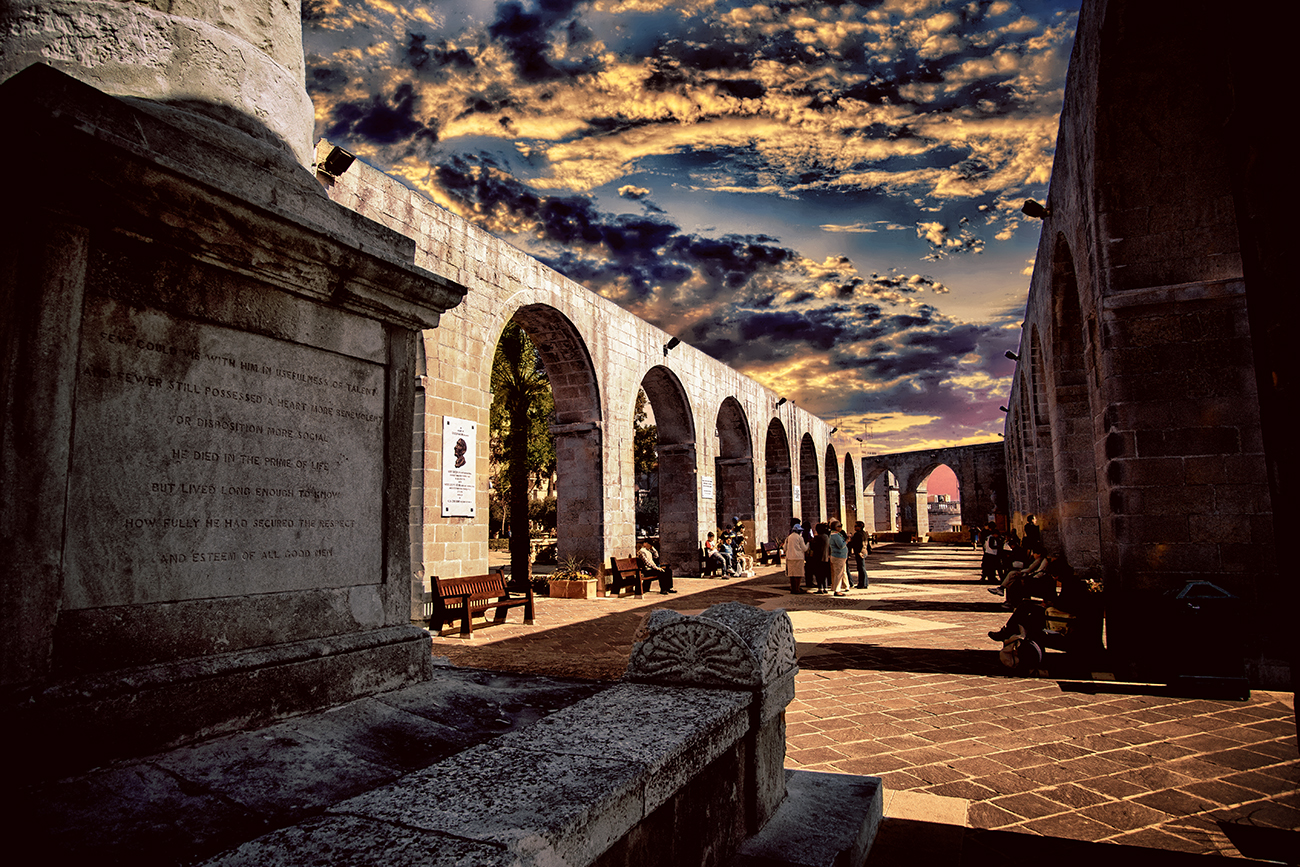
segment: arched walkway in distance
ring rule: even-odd
[[[821,476],[817,462],[817,447],[808,433],[799,440],[799,520],[803,521],[805,527],[815,526],[822,518]]]
[[[789,533],[793,510],[792,470],[789,441],[783,423],[774,417],[768,425],[764,453],[766,488],[768,541],[781,543]]]
[[[723,521],[730,522],[738,517],[747,527],[746,542],[751,552],[758,540],[754,538],[755,501],[753,452],[748,423],[740,403],[733,397],[728,397],[721,403],[715,423],[719,444],[719,452],[715,462],[717,482],[715,495],[718,499],[718,509]]]
[[[826,516],[827,520],[835,519],[843,521],[839,475],[839,464],[836,452],[833,444],[828,443],[826,449],[825,462],[825,484]]]
[[[652,408],[658,432],[658,454],[660,554],[664,562],[672,564],[698,564],[697,540],[698,512],[696,458],[696,430],[687,396],[678,378],[666,367],[659,365],[648,370],[641,383]],[[692,566],[680,566],[683,573],[691,571]]]
[[[548,305],[535,304],[520,307],[513,316],[534,344],[548,375],[555,403],[555,422],[552,429],[556,437],[557,555],[561,558],[574,557],[589,564],[600,563],[603,552],[603,523],[602,442],[600,396],[595,371],[585,344],[572,323],[563,313]]]
[[[854,465],[855,461],[851,454],[846,454],[843,465],[844,487],[844,500],[845,504],[844,521],[845,527],[851,531],[857,521],[862,520],[859,516],[859,503],[856,482],[856,475]]]
[[[875,479],[876,532],[888,532],[892,529],[903,533],[917,533],[918,493],[921,504],[920,515],[926,515],[924,482],[936,466],[944,463],[954,471],[961,491],[961,522],[966,526],[986,524],[992,514],[994,522],[1005,528],[1007,496],[1006,455],[1001,442],[968,446],[871,456],[863,459],[863,478]],[[893,509],[902,505],[902,526],[892,526]]]

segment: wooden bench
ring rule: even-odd
[[[720,572],[725,570],[721,567],[711,563],[707,553],[703,545],[700,545],[698,551],[701,577],[714,577]]]
[[[431,583],[429,629],[439,633],[444,624],[461,620],[460,637],[472,637],[472,619],[475,614],[496,608],[493,622],[504,623],[508,607],[524,606],[524,625],[534,625],[534,599],[531,585],[527,589],[525,596],[510,596],[506,588],[505,575],[499,571],[490,574],[455,578],[434,578]]]
[[[609,592],[617,596],[621,589],[630,586],[634,588],[635,598],[643,598],[642,581],[640,574],[639,560],[635,557],[627,558],[611,558],[611,566]]]
[[[781,565],[782,548],[780,544],[775,542],[765,542],[760,544],[759,563],[763,565]]]

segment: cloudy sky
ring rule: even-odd
[[[882,452],[991,441],[1001,432],[1013,365],[1003,354],[1017,345],[1039,225],[1018,212],[1024,199],[1045,197],[1079,0],[862,0],[858,2],[730,2],[726,0],[304,0],[308,88],[315,103],[318,133],[684,341],[728,363],[839,427],[839,452]]]

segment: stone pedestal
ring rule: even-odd
[[[411,587],[407,525],[414,342],[465,290],[412,266],[412,242],[329,202],[311,174],[278,151],[216,146],[169,123],[148,107],[119,101],[47,67],[33,66],[0,86],[0,106],[22,134],[1,143],[19,208],[7,209],[1,234],[4,421],[0,515],[0,561],[5,562],[0,640],[4,724],[28,746],[55,743],[69,764],[154,748],[399,687],[429,674],[428,637],[409,625]]]
[[[785,797],[785,706],[794,698],[794,677],[798,670],[791,620],[784,610],[766,611],[737,602],[721,603],[692,618],[664,608],[654,611],[645,620],[631,654],[625,679],[634,682],[741,690],[752,692],[748,781],[744,805],[750,829],[760,829],[775,812]]]

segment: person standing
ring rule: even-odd
[[[829,554],[832,590],[835,596],[843,596],[847,595],[850,583],[847,575],[848,540],[838,519],[833,519],[830,523],[829,546]]]
[[[1023,539],[1022,543],[1025,549],[1031,554],[1043,552],[1043,544],[1041,530],[1036,522],[1036,517],[1033,513],[1026,516],[1026,522],[1024,526]]]
[[[870,546],[865,529],[865,523],[858,520],[855,524],[855,530],[848,543],[849,553],[854,559],[857,575],[857,589],[868,589],[868,578],[865,566],[864,548],[866,554],[870,554]]]
[[[1003,545],[1003,538],[991,525],[987,525],[983,537],[983,554],[981,566],[982,580],[994,583],[1000,583],[1002,574],[1001,569],[1001,556]]]
[[[816,583],[816,593],[825,594],[829,592],[830,582],[830,530],[829,525],[823,522],[816,525],[816,533],[809,547],[806,557]]]
[[[791,594],[805,593],[803,586],[805,571],[805,555],[807,547],[802,534],[802,526],[798,520],[794,520],[790,534],[785,540],[783,552],[786,564],[786,572],[790,585]]]

